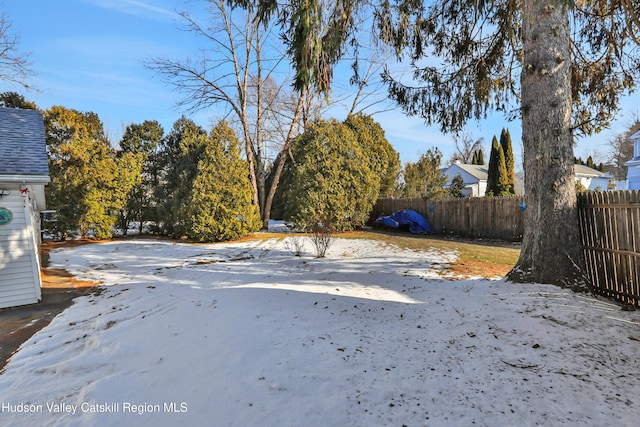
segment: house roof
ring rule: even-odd
[[[34,110],[0,107],[0,176],[20,175],[25,176],[49,176],[45,132],[42,114],[39,110]]]
[[[466,172],[475,178],[479,181],[486,181],[488,176],[488,165],[476,165],[457,163],[450,166],[449,170],[457,167],[458,168]]]
[[[584,165],[576,164],[574,166],[574,172],[576,176],[581,175],[579,176],[590,177],[602,177],[606,174],[602,172]]]

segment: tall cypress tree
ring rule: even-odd
[[[498,174],[499,154],[500,146],[497,139],[495,135],[493,136],[488,169],[487,187],[486,192],[486,196],[493,196],[498,195],[499,191],[498,186]]]
[[[502,146],[499,146],[497,151],[498,157],[496,172],[496,190],[493,195],[500,196],[508,196],[512,194],[513,185],[509,183],[509,176],[507,167],[506,163],[506,159],[503,151]]]
[[[506,185],[505,189],[508,194],[515,194],[514,186],[515,184],[515,176],[514,167],[515,163],[510,134],[507,129],[503,129],[501,134],[500,141],[500,145],[504,154],[506,170]]]
[[[485,163],[484,156],[482,148],[481,147],[478,151],[477,162],[478,165],[484,165]]]

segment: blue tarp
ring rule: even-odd
[[[400,210],[391,215],[378,217],[375,222],[377,224],[381,224],[396,229],[402,229],[407,228],[411,233],[420,234],[427,234],[433,231],[430,225],[426,219],[418,213],[412,210]]]

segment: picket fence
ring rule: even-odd
[[[578,197],[579,215],[583,247],[588,275],[594,291],[632,305],[640,306],[640,191],[597,192],[581,192]]]
[[[609,192],[581,192],[578,196],[579,221],[588,277],[595,292],[631,305],[640,306],[640,190]],[[524,231],[524,196],[515,197],[434,200],[416,199],[378,199],[371,214],[371,219],[403,209],[412,209],[427,218],[435,233],[472,238],[497,239],[509,241],[521,241]]]

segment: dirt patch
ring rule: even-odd
[[[485,277],[489,278],[498,277],[505,277],[513,267],[498,265],[491,263],[469,260],[455,262],[447,271],[458,276],[467,277]]]
[[[77,279],[64,270],[49,268],[49,252],[54,249],[88,243],[84,241],[74,241],[72,242],[50,242],[42,244],[41,253],[41,259],[43,267],[41,273],[43,283],[42,292],[42,299],[40,303],[10,308],[0,309],[0,374],[13,353],[26,341],[38,331],[49,324],[53,318],[70,306],[76,297],[93,293],[99,293],[101,289],[96,283]]]

